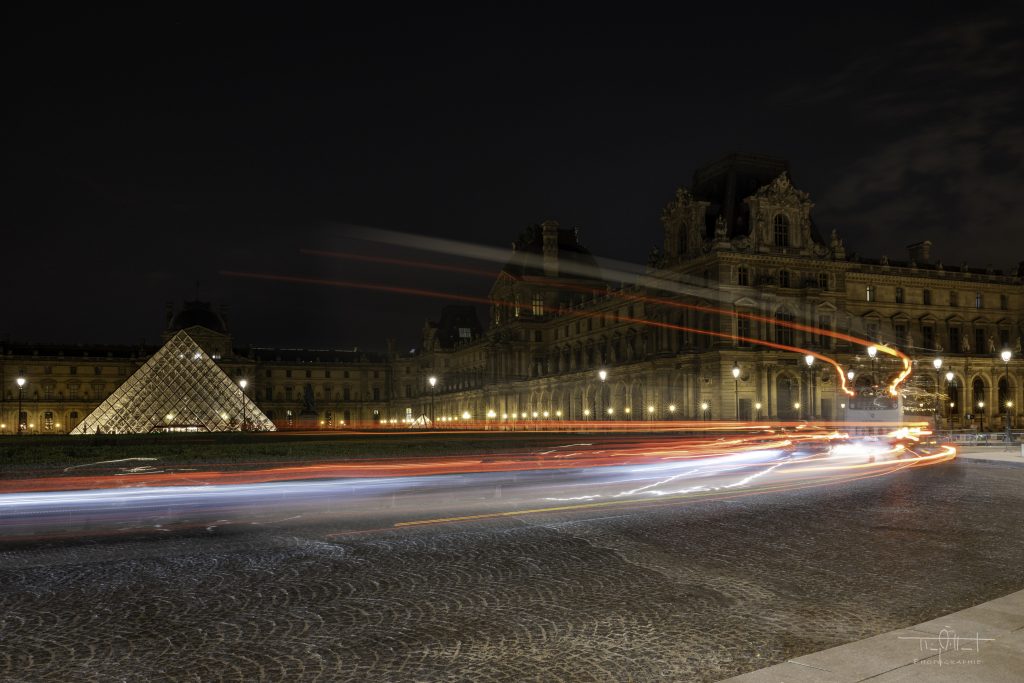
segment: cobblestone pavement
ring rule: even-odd
[[[716,680],[954,611],[1024,587],[1024,468],[956,462],[828,488],[644,509],[539,515],[334,538],[328,528],[232,530],[0,549],[0,681],[315,680],[455,680],[478,681],[531,680]]]

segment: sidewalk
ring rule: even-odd
[[[1024,676],[1024,590],[909,628],[894,631],[856,642],[792,659],[787,662],[729,679],[729,683],[823,683],[856,682],[870,679],[876,683],[929,681],[985,682],[1020,681]]]
[[[1004,445],[958,447],[957,458],[968,461],[1009,464],[1024,466],[1024,458],[1021,454],[1020,444],[1011,445],[1010,450],[1005,450]]]
[[[819,652],[797,657],[780,664],[728,679],[728,683],[853,683],[870,679],[872,683],[907,682],[1016,682],[1024,680],[1024,590],[930,621]],[[958,457],[969,462],[994,463],[1024,466],[1019,445],[1012,451],[1006,451],[1000,446],[968,447],[958,451]]]

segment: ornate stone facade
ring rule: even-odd
[[[439,322],[426,327],[422,347],[415,355],[361,353],[356,351],[235,348],[222,318],[196,303],[168,319],[168,333],[186,328],[233,377],[250,379],[249,395],[280,426],[336,427],[366,421],[401,421],[425,415],[456,420],[464,414],[496,423],[538,419],[696,419],[840,417],[845,399],[832,372],[803,364],[802,353],[759,345],[757,339],[813,351],[836,359],[860,378],[881,378],[897,372],[893,361],[867,358],[863,346],[776,323],[792,321],[896,346],[916,360],[904,408],[921,416],[939,414],[942,426],[999,428],[1006,400],[1019,415],[1021,400],[1024,275],[962,265],[952,269],[933,259],[929,241],[911,245],[906,260],[850,256],[836,230],[824,239],[813,221],[811,198],[792,184],[786,161],[749,155],[731,155],[695,172],[692,188],[680,187],[662,213],[664,237],[643,274],[602,271],[581,242],[579,233],[550,221],[527,229],[514,243],[510,258],[492,288],[488,325],[481,326],[472,307],[445,307]],[[3,400],[0,431],[14,431],[17,400],[16,375],[28,377],[23,399],[30,431],[68,431],[155,350],[142,347],[27,347],[7,344],[0,349],[0,383]],[[932,360],[944,358],[937,391]],[[712,312],[712,308],[755,316],[744,319]],[[1008,366],[998,355],[1005,348],[1014,353]]]

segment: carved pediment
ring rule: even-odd
[[[755,197],[762,199],[766,199],[774,203],[781,204],[793,203],[794,204],[802,204],[809,203],[809,193],[797,189],[792,185],[787,173],[784,171],[767,185],[763,186],[755,193]]]

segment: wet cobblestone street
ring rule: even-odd
[[[659,507],[538,515],[336,537],[326,527],[216,531],[63,544],[6,546],[0,553],[0,681],[315,680],[395,681],[400,680],[717,680],[937,616],[1024,588],[1024,468],[956,462],[825,488]]]

